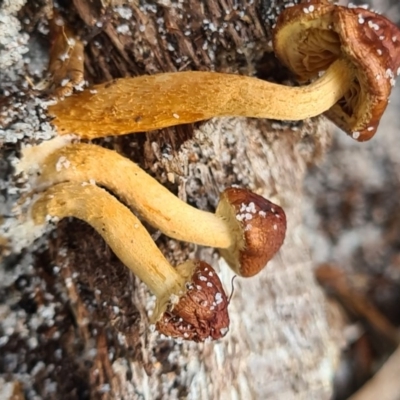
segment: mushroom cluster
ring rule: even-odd
[[[195,341],[203,341],[207,339],[219,339],[227,333],[229,326],[228,301],[218,276],[210,265],[200,261],[188,261],[174,269],[167,261],[139,220],[131,211],[106,191],[95,185],[75,182],[67,182],[54,185],[40,194],[33,204],[30,211],[32,219],[36,225],[43,225],[50,219],[54,221],[67,217],[75,217],[88,223],[101,235],[119,259],[148,286],[149,290],[156,296],[157,302],[151,320],[161,332],[167,335]]]
[[[88,223],[100,234],[119,259],[146,284],[158,300],[152,319],[159,331],[167,335],[195,341],[221,338],[227,333],[229,325],[228,301],[218,276],[211,266],[201,261],[189,261],[174,268],[169,264],[137,217],[113,195],[95,184],[101,185],[112,191],[143,218],[166,234],[177,239],[220,248],[222,255],[237,274],[247,277],[257,274],[281,247],[286,233],[286,217],[281,207],[246,189],[228,188],[223,192],[215,214],[199,210],[190,206],[176,197],[132,162],[113,151],[94,145],[77,143],[56,150],[45,156],[38,169],[25,163],[26,170],[34,170],[32,182],[39,193],[30,210],[32,220],[37,226],[67,217],[75,217]],[[125,171],[121,175],[115,171]]]
[[[317,0],[288,7],[279,16],[273,35],[275,54],[296,76],[303,86],[289,87],[250,77],[218,73],[190,71],[120,79],[72,95],[49,106],[48,111],[59,135],[73,134],[83,140],[150,130],[222,116],[231,116],[299,120],[323,113],[356,140],[365,141],[373,136],[388,102],[390,91],[400,70],[400,30],[387,19],[363,8],[348,8]],[[240,276],[250,277],[260,272],[281,247],[286,233],[286,215],[279,206],[246,189],[228,188],[222,193],[215,213],[201,211],[181,201],[131,161],[110,150],[91,144],[69,143],[59,148],[48,146],[52,151],[32,148],[21,164],[23,172],[35,171],[31,178],[37,194],[30,212],[34,223],[42,226],[50,217],[59,219],[70,216],[84,220],[97,230],[121,261],[146,283],[158,301],[152,318],[158,330],[167,335],[197,341],[222,338],[229,329],[228,301],[218,276],[212,267],[200,261],[189,261],[174,268],[166,260],[133,212],[169,237],[218,249],[231,268]],[[82,49],[68,42],[77,53],[81,55]],[[65,46],[55,41],[54,51]]]

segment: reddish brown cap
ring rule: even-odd
[[[338,103],[325,113],[334,123],[358,141],[366,141],[375,134],[381,117],[386,107],[395,79],[400,74],[400,31],[397,26],[382,16],[360,7],[349,8],[318,1],[312,1],[286,8],[279,16],[274,33],[274,46],[277,57],[296,74],[300,81],[315,80],[320,73],[326,70],[336,60],[340,58],[348,61],[350,66],[354,67],[355,78],[348,91]]]
[[[198,342],[202,342],[208,339],[214,340],[219,339],[225,336],[229,329],[228,301],[220,280],[218,276],[212,267],[206,263],[201,261],[195,261],[195,268],[191,279],[187,284],[187,291],[171,309],[165,312],[156,324],[156,328],[159,332],[171,337]]]
[[[265,267],[267,263],[276,253],[280,248],[283,243],[286,232],[286,217],[282,208],[266,199],[246,189],[236,188],[228,188],[221,195],[219,204],[216,213],[226,220],[230,225],[235,241],[229,249],[220,249],[221,254],[233,270],[239,275],[245,277],[250,277],[256,274]]]

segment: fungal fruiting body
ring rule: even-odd
[[[277,252],[283,243],[286,231],[286,218],[283,208],[248,190],[240,188],[228,188],[222,194],[215,214],[197,209],[184,202],[174,195],[130,160],[113,151],[94,145],[78,143],[56,150],[43,159],[39,172],[33,182],[34,186],[40,189],[65,181],[84,182],[93,181],[115,193],[125,203],[150,224],[160,230],[166,235],[175,239],[220,249],[222,255],[238,275],[249,277],[257,274]]]
[[[84,83],[84,46],[77,36],[74,35],[72,31],[61,17],[56,10],[52,10],[53,15],[49,22],[50,36],[52,45],[51,45],[48,69],[49,80],[48,85],[53,87],[55,95],[60,98],[71,95],[74,88],[82,90]]]
[[[212,267],[200,261],[188,261],[176,269],[171,266],[157,247],[139,220],[122,204],[115,198],[104,190],[94,185],[73,183],[68,182],[55,185],[43,192],[32,205],[31,213],[34,224],[43,225],[50,217],[60,219],[67,217],[75,217],[88,223],[102,236],[119,259],[148,286],[149,290],[157,297],[157,303],[152,319],[163,333],[189,340],[200,341],[222,338],[229,328],[228,302],[220,281]],[[199,282],[204,280],[204,286]]]
[[[237,238],[229,248],[219,250],[221,254],[233,270],[240,276],[250,277],[259,273],[278,251],[281,247],[284,241],[286,233],[286,216],[284,210],[279,206],[273,203],[261,196],[246,189],[236,188],[228,188],[221,194],[219,203],[216,212],[230,227],[232,232]]]
[[[354,75],[342,98],[324,114],[337,125],[356,140],[363,141],[370,139],[376,132],[381,117],[387,106],[391,90],[400,71],[400,29],[385,17],[360,7],[345,7],[326,2],[310,1],[305,4],[294,5],[285,9],[278,18],[273,38],[274,48],[277,56],[288,68],[292,70],[300,81],[314,80],[317,73],[327,75],[332,66],[338,62],[347,64],[347,69]]]
[[[189,340],[202,341],[209,339],[215,340],[224,337],[229,328],[229,319],[227,311],[228,301],[218,276],[208,264],[199,261],[180,265],[176,268],[178,273],[183,276],[187,276],[186,291],[185,295],[181,297],[179,302],[172,307],[169,307],[157,321],[156,326],[159,332],[172,337],[182,337]]]
[[[389,96],[400,66],[400,30],[386,18],[363,8],[349,8],[325,2],[311,1],[307,3],[289,6],[280,15],[273,33],[274,49],[278,58],[293,71],[301,82],[312,81],[307,86],[289,87],[275,84],[251,77],[220,73],[187,71],[119,79],[95,86],[90,90],[86,90],[48,107],[48,113],[54,118],[52,122],[60,135],[72,133],[86,139],[151,130],[223,116],[238,116],[292,120],[299,120],[325,113],[335,123],[354,138],[360,141],[367,140],[373,136],[388,102]]]

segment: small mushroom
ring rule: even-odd
[[[288,120],[300,120],[327,112],[329,118],[358,141],[370,139],[376,130],[381,116],[387,105],[389,94],[400,65],[400,30],[384,17],[362,8],[348,8],[320,1],[312,1],[307,3],[288,7],[279,16],[273,38],[276,55],[303,81],[314,81],[307,85],[299,87],[288,87],[245,76],[208,72],[187,71],[119,79],[95,86],[48,107],[48,111],[59,134],[75,134],[86,139],[151,130],[223,116],[239,116]]]
[[[316,0],[304,4],[299,4],[285,9],[278,18],[273,39],[276,56],[294,72],[300,82],[312,80],[321,72],[327,79],[334,65],[346,63],[348,71],[351,71],[352,78],[342,97],[324,114],[348,134],[358,141],[366,141],[374,135],[377,129],[382,115],[387,106],[391,90],[400,71],[400,29],[385,17],[360,7],[350,8]]]
[[[131,161],[115,152],[95,145],[76,143],[52,152],[41,161],[41,165],[33,182],[33,186],[42,189],[59,182],[68,181],[83,182],[91,180],[115,193],[123,202],[129,206],[151,225],[159,229],[166,235],[176,239],[220,249],[222,255],[237,274],[248,277],[257,274],[277,252],[283,243],[286,231],[286,218],[283,209],[262,197],[245,189],[234,188],[226,189],[222,194],[215,214],[199,210],[183,202]],[[29,170],[27,163],[24,167]]]
[[[52,9],[49,21],[49,25],[51,46],[49,57],[48,74],[47,80],[43,81],[39,86],[46,90],[53,91],[54,95],[60,98],[71,95],[74,89],[82,90],[84,83],[84,46],[82,42],[78,37],[74,35],[72,30],[67,24],[56,10]]]
[[[229,229],[232,242],[229,247],[220,249],[221,254],[230,266],[238,275],[250,277],[260,272],[278,251],[282,245],[286,234],[286,216],[282,208],[259,195],[245,189],[235,188],[228,188],[221,194],[219,203],[215,215],[223,221]]]
[[[209,339],[219,339],[225,335],[229,328],[228,302],[221,283],[213,268],[202,261],[189,261],[179,265],[176,269],[171,266],[157,247],[146,230],[130,210],[103,189],[91,184],[78,184],[69,182],[53,186],[40,195],[31,207],[31,215],[35,225],[44,225],[48,220],[61,219],[67,217],[75,217],[88,223],[101,235],[120,260],[149,287],[150,291],[156,296],[157,302],[152,318],[160,332],[171,336],[199,342]]]

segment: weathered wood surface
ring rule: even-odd
[[[231,118],[224,118],[187,126],[99,141],[103,145],[114,148],[141,165],[183,199],[203,209],[215,209],[219,191],[232,184],[243,185],[280,203],[286,210],[289,223],[287,239],[280,253],[261,275],[248,280],[237,279],[230,309],[231,328],[226,338],[216,343],[197,344],[173,342],[149,331],[147,314],[153,303],[146,290],[114,257],[94,231],[79,221],[64,221],[58,225],[56,232],[22,253],[4,256],[0,276],[0,373],[4,380],[22,383],[26,398],[67,399],[83,398],[124,399],[186,398],[195,399],[329,399],[332,391],[332,380],[339,353],[338,328],[329,325],[326,302],[313,277],[311,258],[302,232],[302,185],[306,168],[322,155],[329,142],[328,125],[321,119],[294,124]],[[96,2],[74,0],[68,7],[60,10],[87,43],[85,55],[86,78],[91,82],[100,82],[121,76],[189,69],[212,70],[262,76],[279,82],[288,78],[269,52],[271,24],[283,3],[264,0],[234,2],[230,0],[131,2],[123,6],[110,1]],[[44,2],[31,2],[16,14],[23,2],[4,2],[0,6],[0,13],[7,22],[0,22],[0,44],[9,26],[16,27],[20,18],[29,37],[15,31],[9,42],[20,48],[29,44],[31,63],[26,69],[18,57],[18,51],[0,47],[0,56],[14,52],[14,58],[0,80],[5,95],[0,101],[5,116],[0,122],[5,142],[2,150],[2,214],[9,215],[13,204],[24,189],[11,174],[10,164],[23,143],[36,143],[47,136],[46,125],[40,126],[40,113],[24,83],[24,73],[36,81],[43,77],[44,58],[47,48]],[[152,231],[158,245],[174,265],[190,257],[200,257],[216,266],[227,290],[231,287],[232,274],[215,251],[172,241]]]

